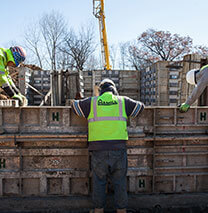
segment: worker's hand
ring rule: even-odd
[[[22,98],[23,102],[23,105],[21,106],[27,106],[28,104],[28,100],[25,96],[20,93],[17,94]]]
[[[15,94],[12,98],[19,101],[19,105],[22,106],[23,106],[23,99],[19,94]]]
[[[182,113],[184,113],[188,111],[190,107],[191,106],[185,103],[182,103],[179,107],[179,111]]]
[[[20,93],[16,94],[11,98],[18,100],[19,100],[19,105],[22,106],[27,106],[28,102],[27,98]]]

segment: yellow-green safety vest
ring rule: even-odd
[[[7,64],[10,60],[11,61],[15,64],[15,63],[12,53],[10,49],[0,48],[0,87],[4,85],[6,86],[7,85],[11,85],[11,79],[10,79],[7,77],[9,73],[7,69]]]
[[[91,102],[90,113],[87,119],[88,119],[88,141],[98,141],[119,140],[128,140],[127,123],[127,117],[125,109],[125,102],[123,97],[121,96],[116,96],[114,95],[110,92],[106,92],[100,96],[96,97],[92,97]]]

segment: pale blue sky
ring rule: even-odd
[[[140,34],[149,28],[153,28],[157,30],[162,30],[169,31],[172,33],[177,33],[183,36],[189,35],[193,40],[195,45],[203,44],[208,46],[208,31],[207,27],[208,17],[208,0],[134,0],[105,0],[105,9],[107,32],[108,41],[110,45],[132,40],[136,39]],[[21,42],[25,27],[34,20],[37,20],[43,13],[47,13],[56,10],[63,14],[70,28],[78,29],[82,24],[90,23],[94,25],[98,41],[99,41],[99,35],[98,20],[92,15],[93,7],[92,0],[13,0],[5,1],[1,0],[1,24],[0,47],[7,47],[12,41]]]

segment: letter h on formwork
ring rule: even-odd
[[[6,166],[6,160],[4,159],[0,159],[0,169],[3,168],[7,167]]]
[[[59,112],[55,112],[57,113],[53,112],[52,115],[52,120],[54,121],[56,121],[54,120],[59,121]]]
[[[206,112],[201,112],[200,115],[200,119],[202,122],[202,120],[206,121]]]
[[[139,179],[139,188],[145,188],[145,179]]]

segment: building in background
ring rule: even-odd
[[[186,55],[182,61],[171,62],[169,61],[159,61],[142,71],[141,72],[141,101],[145,103],[146,106],[176,106],[179,104],[184,102],[191,93],[194,87],[195,86],[189,85],[186,81],[186,74],[190,69],[199,68],[202,66],[202,57],[196,54]]]

